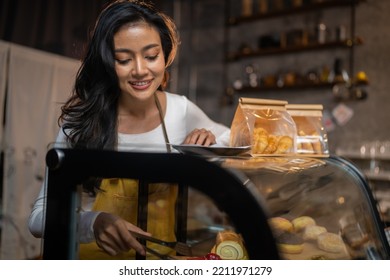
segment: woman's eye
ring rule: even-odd
[[[146,60],[147,58],[148,60],[153,61],[157,59],[158,57],[158,55],[153,55],[155,56],[146,56]]]
[[[130,61],[130,59],[123,59],[125,60],[116,59],[117,63],[121,65],[125,65],[129,63]]]

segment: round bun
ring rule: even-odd
[[[292,223],[296,232],[300,232],[301,231],[306,227],[312,225],[316,225],[316,223],[314,219],[308,216],[301,216],[292,220]]]
[[[279,252],[289,254],[300,254],[303,250],[303,244],[277,244],[277,245]]]
[[[288,220],[282,217],[274,217],[269,219],[269,223],[271,228],[275,231],[279,230],[283,231],[292,232],[294,228],[292,223]]]
[[[324,227],[316,225],[305,226],[303,233],[303,239],[306,240],[317,240],[318,236],[321,234],[328,231],[327,230],[325,227]]]
[[[301,237],[296,234],[288,232],[284,232],[277,236],[277,245],[280,252],[292,254],[298,254],[302,252],[303,250],[303,241]]]
[[[320,234],[317,238],[317,242],[318,248],[327,252],[336,253],[338,253],[343,252],[345,247],[341,237],[334,233],[327,232]]]

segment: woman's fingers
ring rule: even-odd
[[[209,146],[216,143],[216,139],[214,135],[211,131],[204,129],[195,129],[189,134],[188,135],[183,143],[184,144],[194,144],[206,146]]]
[[[149,233],[143,231],[137,227],[118,217],[114,215],[107,213],[100,213],[96,219],[94,225],[94,229],[96,241],[97,245],[109,254],[112,255],[116,255],[121,252],[126,252],[133,248],[135,250],[142,255],[145,255],[145,249],[138,241],[129,231],[129,229],[145,234],[150,235]]]

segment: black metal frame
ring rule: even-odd
[[[48,151],[46,158],[48,173],[46,216],[43,249],[43,259],[77,259],[78,245],[77,230],[78,194],[77,185],[89,177],[118,178],[131,178],[145,180],[150,183],[157,182],[176,183],[180,186],[188,184],[210,197],[220,209],[226,212],[234,226],[243,236],[250,259],[280,259],[274,238],[267,222],[268,215],[265,204],[255,190],[253,183],[241,172],[220,167],[218,164],[197,156],[178,154],[125,152],[69,149],[54,148]]]

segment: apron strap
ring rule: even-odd
[[[157,96],[156,92],[155,91],[154,96],[156,105],[158,109],[161,122],[164,136],[167,150],[167,152],[171,153],[171,147],[169,143],[170,143],[169,141],[167,132],[164,119],[163,112],[161,106],[161,105]]]

